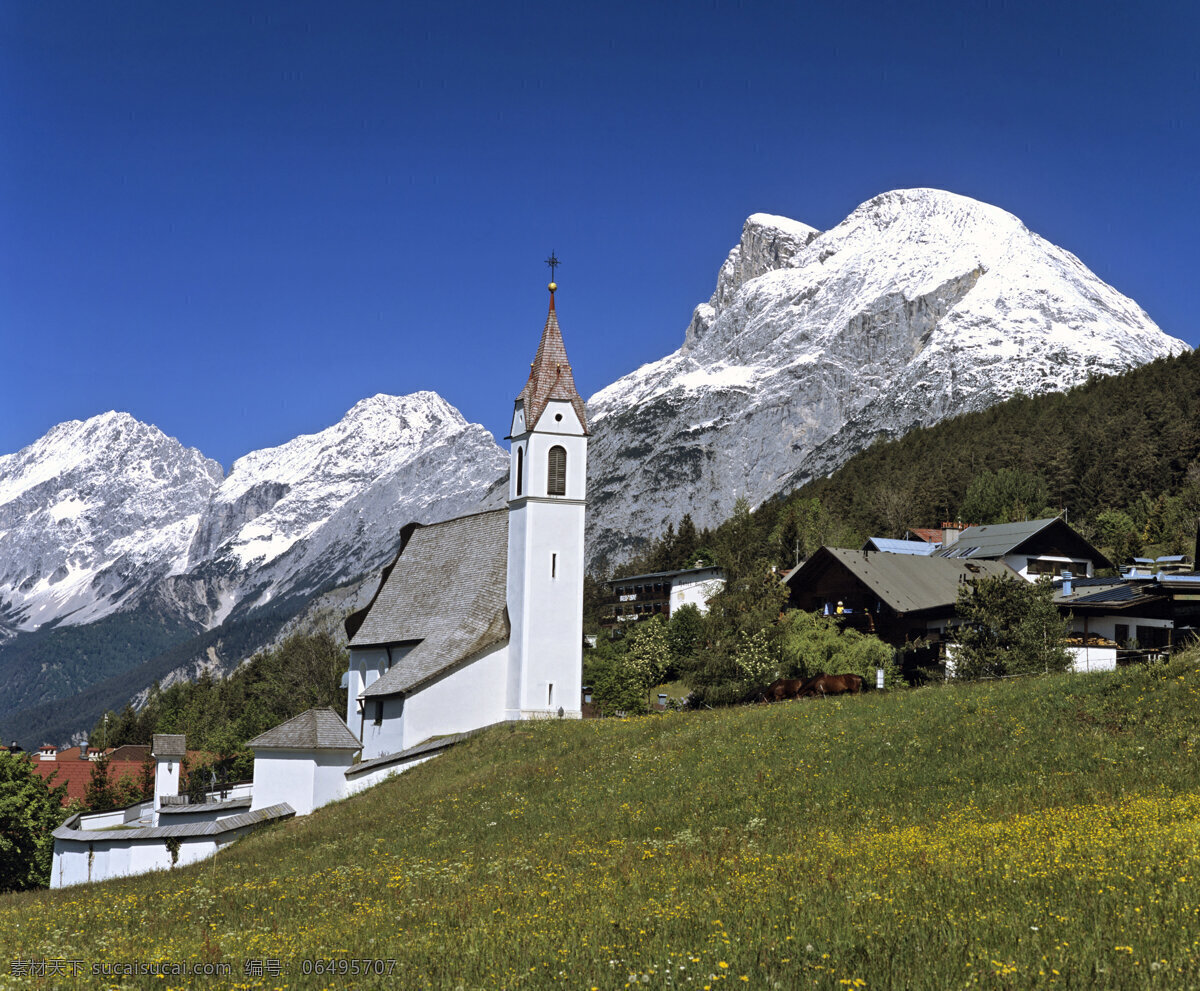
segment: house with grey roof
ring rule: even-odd
[[[286,803],[300,816],[347,795],[346,775],[361,747],[360,741],[332,709],[308,710],[250,740],[246,745],[255,754],[252,811]]]
[[[1112,562],[1066,522],[1062,517],[1046,519],[969,527],[961,531],[947,531],[951,539],[934,552],[934,556],[952,560],[1001,560],[1027,581],[1035,581],[1043,577],[1060,577],[1066,572],[1078,577],[1094,577],[1096,570],[1113,568]]]
[[[794,608],[835,616],[847,627],[873,634],[897,648],[942,633],[955,622],[957,597],[962,586],[973,579],[1002,576],[1017,577],[1004,561],[947,559],[934,556],[901,554],[875,550],[823,547],[784,578],[789,590],[789,604]]]

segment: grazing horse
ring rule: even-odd
[[[802,679],[781,679],[777,680],[766,688],[762,696],[762,701],[768,702],[798,698],[805,683]]]
[[[822,673],[807,681],[801,688],[798,697],[806,697],[861,693],[863,689],[863,680],[861,676],[854,674],[829,675]]]

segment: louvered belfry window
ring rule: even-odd
[[[556,445],[550,449],[548,456],[548,474],[547,491],[548,495],[565,495],[566,459],[566,450],[561,446]]]

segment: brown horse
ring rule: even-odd
[[[863,692],[863,680],[861,676],[854,674],[829,675],[822,672],[802,685],[798,697],[808,697],[847,694],[856,694]]]
[[[762,696],[762,701],[769,702],[798,698],[805,683],[802,679],[781,679],[777,680],[766,688]]]

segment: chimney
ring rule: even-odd
[[[155,825],[157,825],[158,811],[164,803],[163,798],[178,795],[180,763],[186,754],[185,735],[154,734],[151,754],[156,762],[155,786],[154,799]]]
[[[942,548],[948,547],[956,542],[961,532],[966,527],[960,522],[944,522],[941,524],[942,534]]]
[[[1072,594],[1073,582],[1073,574],[1069,571],[1064,571],[1062,574],[1062,596],[1069,596]]]
[[[88,760],[88,742],[85,740],[79,744],[79,759],[84,760]]]
[[[43,744],[39,749],[39,756],[40,760],[55,761],[57,757],[57,746],[50,744]]]

